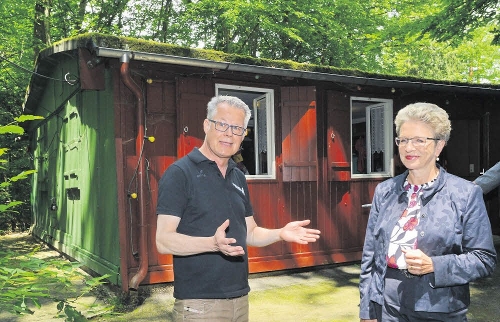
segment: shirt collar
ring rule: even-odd
[[[209,159],[199,151],[199,148],[195,147],[187,156],[189,157],[191,161],[197,164],[200,164],[204,162],[209,162],[207,163],[212,164],[216,165],[215,161],[213,161]],[[228,167],[226,173],[227,173],[235,167],[236,167],[236,164],[232,158],[229,158]]]
[[[439,174],[436,180],[432,186],[428,189],[423,190],[421,198],[423,206],[427,204],[437,192],[441,190],[444,186],[446,182],[446,171],[441,165],[437,164],[439,170]],[[399,197],[399,202],[407,202],[407,194],[404,188],[404,184],[409,172],[407,169],[404,173],[396,177],[395,178],[395,189],[396,193]]]

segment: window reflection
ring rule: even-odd
[[[390,166],[392,156],[392,126],[392,101],[380,99],[380,100],[368,98],[351,98],[351,137],[352,159],[351,170],[353,175],[374,174],[391,175]]]

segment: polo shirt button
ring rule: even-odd
[[[423,238],[425,234],[422,230],[420,233],[421,238],[422,236]]]
[[[421,215],[424,219],[426,216],[426,214],[424,213]]]

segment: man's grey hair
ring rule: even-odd
[[[207,107],[207,119],[212,119],[216,112],[218,105],[222,103],[226,103],[232,107],[244,110],[245,113],[244,126],[246,128],[250,119],[251,115],[251,111],[247,104],[237,97],[233,96],[222,95],[220,96],[215,96],[208,102]]]

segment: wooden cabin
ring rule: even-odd
[[[247,103],[253,112],[242,147],[242,161],[249,173],[247,178],[257,223],[268,228],[277,228],[292,220],[311,219],[311,226],[323,231],[319,242],[309,245],[298,245],[281,242],[262,248],[249,248],[250,272],[274,271],[356,261],[360,260],[367,221],[374,189],[378,183],[403,171],[395,148],[393,117],[399,109],[410,103],[423,101],[435,103],[449,112],[453,128],[451,138],[439,162],[450,172],[471,180],[500,159],[500,128],[493,123],[500,118],[500,86],[477,85],[368,74],[359,71],[249,58],[212,51],[183,48],[148,41],[95,34],[87,34],[59,42],[39,53],[24,105],[24,113],[44,116],[44,120],[31,122],[27,127],[35,170],[32,188],[33,234],[98,273],[111,275],[110,281],[126,290],[138,288],[140,284],[153,284],[173,281],[172,256],[158,254],[155,244],[156,218],[155,210],[159,178],[169,165],[201,144],[204,137],[202,123],[206,116],[206,103],[215,95],[236,95]],[[488,206],[494,227],[498,228],[498,199],[490,198]]]

